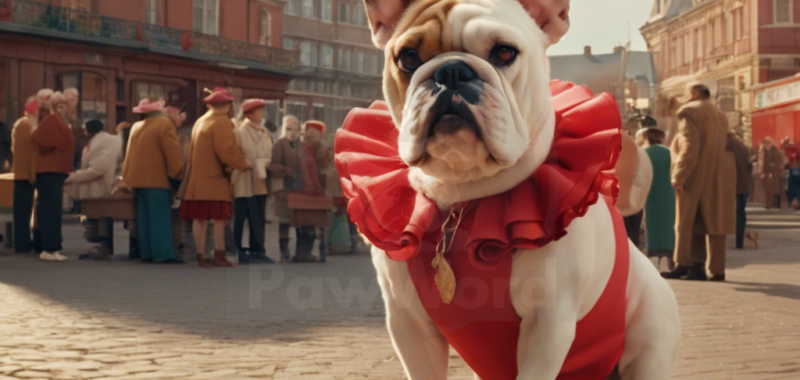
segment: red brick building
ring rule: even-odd
[[[98,118],[111,124],[134,119],[130,109],[144,96],[155,95],[186,103],[189,124],[204,111],[201,101],[204,87],[228,86],[238,98],[258,97],[272,100],[267,112],[272,120],[277,120],[286,91],[299,62],[299,53],[281,49],[281,32],[283,28],[283,1],[274,0],[0,0],[0,121],[12,122],[19,116],[25,99],[43,87],[58,89],[77,86],[81,91],[80,111],[84,119]]]
[[[373,100],[382,98],[381,82],[384,58],[382,53],[372,45],[370,32],[362,0],[289,0],[285,2],[282,36],[282,47],[300,52],[300,67],[287,93],[286,112],[295,115],[302,121],[312,118],[322,120],[329,126],[326,138],[332,139],[334,130],[342,124],[347,113],[352,107],[367,107]]]
[[[728,114],[732,126],[738,129],[749,141],[751,133],[751,102],[749,88],[767,82],[791,76],[800,71],[800,0],[655,0],[651,20],[640,29],[654,58],[659,84],[659,123],[666,129],[674,128],[674,112],[680,104],[689,84],[699,82],[709,86],[718,105]]]

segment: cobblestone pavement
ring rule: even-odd
[[[125,261],[44,263],[28,255],[0,254],[0,380],[23,379],[403,379],[403,372],[383,325],[384,311],[368,255],[329,257],[328,264],[257,265],[207,271],[190,265],[151,265]],[[683,337],[672,379],[800,379],[800,230],[762,230],[760,250],[729,251],[728,283],[670,282],[678,295],[683,326]],[[67,253],[73,260],[89,246],[81,242],[79,225],[66,225]],[[450,379],[473,379],[462,361],[453,352]],[[124,252],[124,232],[118,229],[118,253]]]

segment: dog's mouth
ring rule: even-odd
[[[466,101],[458,95],[442,94],[433,109],[434,113],[431,117],[428,138],[433,137],[438,134],[447,135],[455,133],[464,128],[471,128],[479,137],[480,133],[474,115],[467,105]]]
[[[426,138],[418,143],[426,146],[420,157],[411,162],[411,166],[419,166],[432,158],[441,158],[443,152],[463,151],[470,148],[464,144],[471,143],[478,145],[483,145],[482,134],[475,116],[469,106],[471,104],[460,95],[448,90],[444,90],[439,93],[434,105],[430,109],[431,113],[428,117]],[[495,159],[489,155],[490,161]]]

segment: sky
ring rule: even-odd
[[[614,46],[627,44],[629,37],[629,25],[632,50],[637,51],[646,51],[646,44],[638,29],[649,19],[653,4],[653,0],[571,0],[571,7],[570,14],[571,24],[570,29],[564,38],[548,50],[548,55],[582,54],[585,45],[591,45],[593,53],[598,54],[612,53]]]

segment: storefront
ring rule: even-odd
[[[800,76],[795,76],[782,80],[766,83],[751,89],[753,102],[752,107],[752,142],[755,146],[769,135],[778,143],[786,137],[796,144],[800,138]]]

